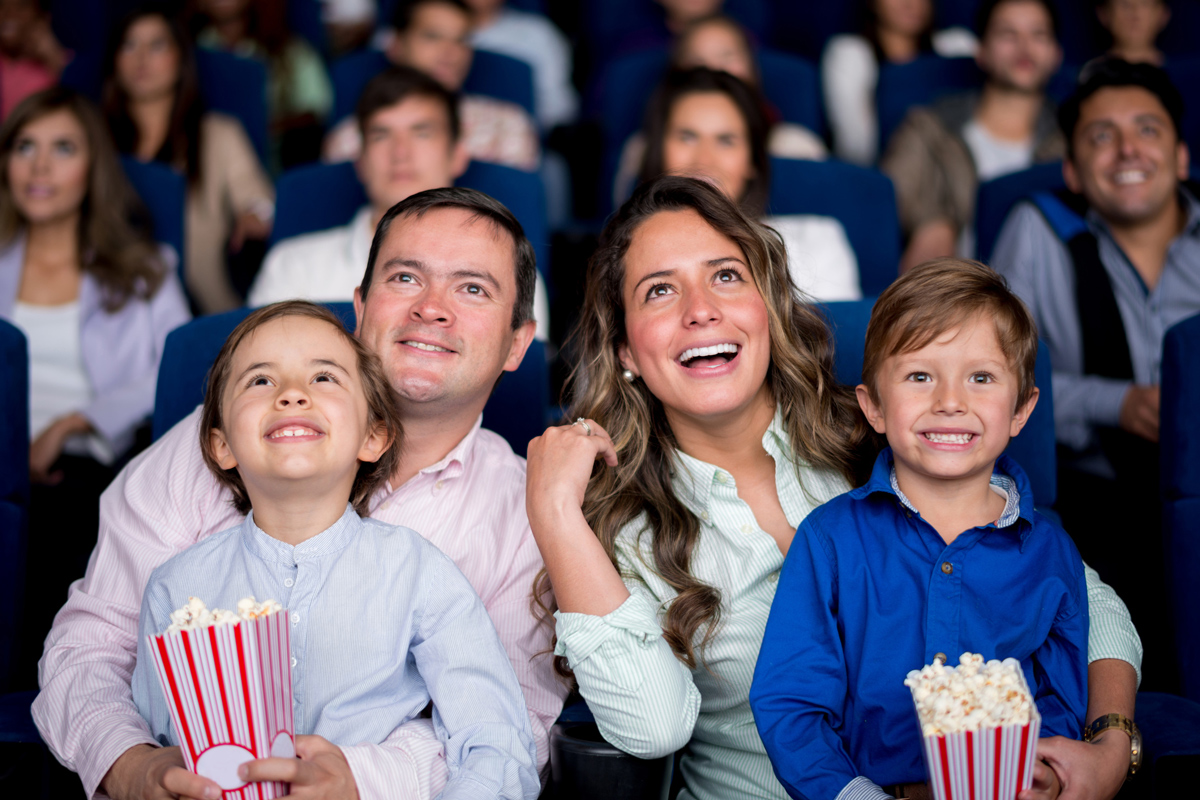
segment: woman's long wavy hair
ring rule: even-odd
[[[568,381],[573,400],[569,416],[596,419],[611,435],[620,462],[615,469],[598,462],[586,491],[582,512],[615,565],[615,544],[620,530],[643,514],[652,540],[653,569],[678,594],[665,611],[664,636],[679,659],[693,669],[703,658],[703,651],[720,622],[721,592],[691,574],[691,561],[700,533],[700,523],[675,494],[671,475],[676,441],[661,403],[641,380],[624,381],[617,348],[626,341],[623,295],[626,256],[638,228],[654,215],[668,211],[691,210],[740,247],[768,311],[771,360],[765,380],[782,415],[801,478],[800,462],[837,471],[856,485],[866,478],[876,451],[874,434],[862,417],[852,392],[835,380],[831,339],[825,321],[792,284],[783,240],[776,232],[753,219],[715,188],[696,179],[666,175],[641,186],[607,224],[589,267],[585,302],[573,338],[577,361]],[[539,599],[548,586],[543,578],[537,586]],[[568,673],[561,659],[556,666],[564,674]]]
[[[21,232],[26,222],[14,199],[9,177],[9,162],[21,133],[32,122],[63,109],[71,113],[84,129],[89,151],[88,190],[81,207],[78,241],[80,267],[99,282],[104,292],[104,308],[110,312],[118,310],[133,297],[148,299],[157,291],[164,277],[163,266],[151,238],[148,212],[126,179],[113,144],[98,112],[87,99],[70,89],[54,87],[29,96],[12,111],[0,129],[0,243],[8,244]]]

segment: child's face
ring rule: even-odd
[[[250,333],[236,349],[221,402],[224,428],[211,431],[213,453],[222,469],[237,467],[253,503],[256,490],[270,496],[272,487],[301,480],[314,491],[337,490],[345,483],[345,498],[349,498],[359,461],[376,462],[388,444],[381,430],[368,430],[368,408],[359,373],[356,354],[345,338],[324,321],[301,316],[292,316],[273,319]]]
[[[914,351],[893,355],[884,360],[876,376],[878,402],[873,401],[865,385],[857,386],[857,397],[866,417],[877,432],[884,434],[893,450],[897,470],[935,480],[959,480],[991,474],[995,460],[1024,425],[1036,402],[1036,392],[1022,408],[1017,408],[1019,379],[1000,347],[993,320],[989,315],[980,315],[939,336],[924,347]]]

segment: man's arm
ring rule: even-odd
[[[132,701],[130,682],[136,659],[136,634],[143,591],[151,570],[205,535],[230,526],[239,518],[200,457],[197,432],[198,410],[175,426],[163,439],[131,462],[100,498],[100,532],[84,578],[72,585],[67,602],[54,621],[38,671],[41,690],[32,707],[33,717],[45,741],[63,764],[79,774],[89,798],[96,796],[102,781],[123,754],[138,746],[155,743]]]

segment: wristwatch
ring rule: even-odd
[[[1117,729],[1129,735],[1131,742],[1131,751],[1129,772],[1127,777],[1134,775],[1141,765],[1143,751],[1141,732],[1133,720],[1118,713],[1112,713],[1099,717],[1083,730],[1083,741],[1088,742],[1092,741],[1103,732],[1112,729]]]

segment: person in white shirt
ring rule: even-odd
[[[276,244],[268,253],[248,296],[248,305],[257,306],[288,299],[306,299],[316,301],[349,301],[360,282],[377,222],[391,206],[420,191],[451,186],[467,167],[468,155],[459,135],[458,109],[452,95],[437,81],[413,69],[397,66],[371,80],[360,99],[356,115],[364,146],[355,167],[369,200],[348,225],[287,239]],[[548,330],[548,298],[539,275],[535,306],[539,339],[546,340]]]

